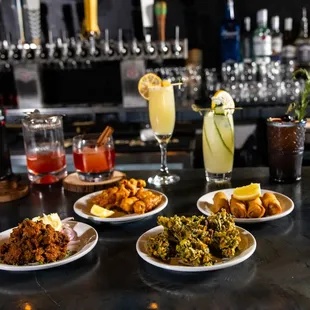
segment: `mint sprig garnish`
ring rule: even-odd
[[[287,114],[294,110],[295,116],[295,120],[300,121],[304,120],[307,111],[307,107],[310,102],[309,98],[310,92],[310,76],[309,72],[305,69],[297,69],[293,74],[293,79],[296,80],[296,79],[301,77],[303,78],[305,82],[305,86],[303,91],[302,91],[300,100],[293,102],[290,104],[286,113]]]

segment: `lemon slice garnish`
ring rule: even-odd
[[[234,101],[230,94],[227,92],[223,90],[218,90],[212,98],[211,107],[215,114],[221,114],[225,115],[234,113],[235,105]]]
[[[138,85],[138,90],[140,94],[144,99],[149,100],[149,88],[152,87],[161,87],[162,83],[162,81],[160,77],[155,74],[152,73],[148,73],[146,74],[140,78]]]
[[[38,216],[32,219],[32,221],[37,222],[37,221],[41,221],[46,225],[48,224],[52,226],[56,231],[60,231],[62,228],[62,223],[60,218],[58,214],[56,213],[52,213],[47,215],[45,214],[42,215],[44,216]]]

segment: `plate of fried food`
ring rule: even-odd
[[[162,193],[155,190],[145,188],[147,183],[143,180],[130,178],[132,179],[124,179],[119,182],[118,186],[111,187],[107,189],[89,194],[76,201],[74,205],[74,212],[84,218],[97,222],[104,222],[114,224],[119,224],[137,221],[144,219],[160,212],[168,205],[168,198]]]
[[[144,233],[138,240],[136,244],[136,249],[139,256],[147,262],[157,267],[169,270],[183,272],[199,272],[215,270],[226,268],[239,264],[249,258],[254,252],[256,248],[256,241],[253,235],[243,228],[236,226],[232,215],[223,210],[208,217],[195,215],[190,217],[180,216],[167,217],[159,216],[156,222],[160,225]]]
[[[294,208],[294,203],[290,198],[280,193],[265,189],[261,189],[259,183],[251,183],[250,185],[234,188],[220,190],[208,193],[197,200],[197,206],[200,212],[206,215],[210,215],[215,214],[222,209],[224,209],[234,217],[236,223],[257,223],[275,220],[286,216],[292,212]]]
[[[91,251],[97,243],[98,239],[98,234],[94,228],[84,223],[73,221],[72,218],[60,219],[57,213],[50,214],[36,217],[32,219],[25,219],[14,228],[4,231],[0,233],[0,270],[13,271],[32,271],[53,268],[72,262],[82,257]]]

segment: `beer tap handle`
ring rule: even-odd
[[[175,50],[174,52],[178,54],[182,51],[182,48],[180,44],[180,37],[179,30],[179,26],[176,26],[175,29],[175,35],[174,50]]]
[[[125,48],[123,38],[123,32],[121,28],[120,28],[118,32],[118,50],[120,55],[124,55],[123,56],[127,54],[127,48]]]
[[[155,3],[155,15],[157,20],[158,32],[159,39],[161,42],[165,42],[166,40],[166,32],[165,34],[166,27],[166,23],[167,7],[167,3],[164,1],[160,1]]]
[[[22,44],[23,43],[25,42],[24,22],[23,19],[23,12],[22,7],[21,0],[15,0],[16,10],[18,24],[19,32],[19,38]]]
[[[151,43],[151,37],[153,25],[153,12],[154,0],[140,0],[141,6],[142,17],[143,29],[145,40],[146,43],[149,44]]]
[[[55,46],[53,39],[53,34],[51,30],[49,30],[48,33],[48,43],[46,45],[48,53],[48,58],[50,59],[52,58],[54,54]]]
[[[89,39],[89,55],[91,56],[95,56],[96,52],[96,44],[94,36],[90,36]]]
[[[104,54],[108,56],[112,56],[113,54],[113,50],[111,49],[109,37],[109,30],[107,29],[105,29],[104,42]]]
[[[40,44],[41,30],[41,23],[40,4],[40,0],[26,0],[28,14],[28,18],[30,30],[31,35],[32,43],[38,45]]]
[[[83,23],[85,35],[88,36],[92,35],[96,37],[100,35],[100,30],[98,24],[98,0],[84,0],[84,15],[85,15],[84,19],[84,23]]]

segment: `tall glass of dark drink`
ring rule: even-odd
[[[284,121],[279,118],[269,118],[267,122],[268,152],[270,176],[271,180],[280,183],[292,183],[301,179],[301,173],[304,149],[305,133],[305,129],[306,121],[300,121],[302,122],[292,120]]]

